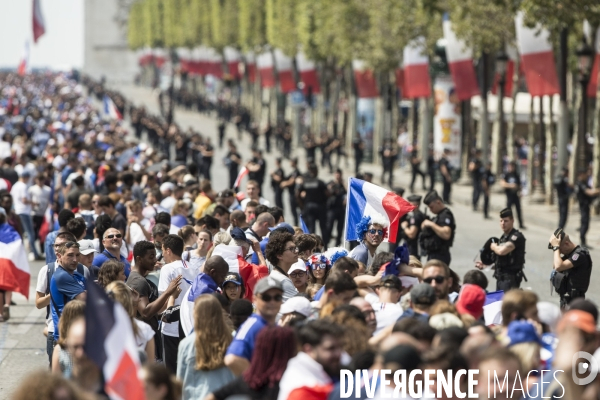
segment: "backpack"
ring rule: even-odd
[[[47,273],[47,286],[45,294],[50,294],[50,287],[51,279],[56,269],[56,264],[57,263],[53,262],[48,264]],[[84,264],[78,263],[76,271],[80,274],[85,277]],[[46,315],[46,319],[50,316],[50,304],[46,308],[47,313]],[[60,319],[60,314],[56,308],[55,311]],[[55,305],[51,296],[51,304]],[[56,326],[55,329],[59,329]]]

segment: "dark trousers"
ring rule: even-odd
[[[565,309],[570,303],[572,301],[577,298],[581,298],[585,299],[585,293],[583,292],[573,292],[575,293],[561,295],[560,298],[560,307],[561,309]]]
[[[360,169],[360,165],[362,161],[362,157],[355,157],[355,176],[359,174]]]
[[[294,193],[290,191],[289,193],[290,201],[289,200],[291,212],[294,220],[294,225],[296,225],[297,226],[299,222],[297,209],[298,207],[297,201]]]
[[[169,370],[172,374],[176,374],[177,366],[177,360],[178,346],[180,342],[180,338],[164,335],[162,335],[163,353],[163,360],[165,365]]]
[[[53,332],[48,332],[47,341],[47,348],[46,348],[49,361],[50,369],[52,364],[52,359],[54,348],[56,344],[55,340],[54,339]]]
[[[558,198],[559,218],[559,222],[558,227],[563,229],[566,224],[568,215],[568,209],[569,197],[567,196],[559,196]]]
[[[434,253],[428,254],[427,259],[428,261],[433,259],[442,261],[443,262],[450,266],[451,260],[451,255],[449,251],[445,251],[447,252]]]
[[[40,248],[42,249],[42,253],[43,255],[44,246],[44,242],[40,239],[39,232],[44,221],[44,216],[39,216],[36,215],[32,216],[33,220],[33,226],[34,230],[35,238],[40,241]]]
[[[335,245],[340,247],[343,242],[344,234],[343,232],[345,219],[345,211],[337,209],[330,209],[327,213],[327,223],[329,231],[329,236],[331,239],[333,230],[334,222],[336,225],[336,238]]]
[[[419,169],[421,168],[415,168],[413,167],[411,172],[412,172],[411,182],[410,187],[410,191],[413,192],[414,190],[414,186],[416,179],[417,176],[421,176],[423,190],[426,190],[425,174]]]
[[[230,169],[229,172],[229,188],[233,188],[236,180],[237,178],[238,172],[236,168],[236,170]]]
[[[479,199],[481,196],[483,192],[483,188],[481,182],[474,181],[473,184],[472,202],[473,210],[477,211],[478,207]]]
[[[452,186],[452,182],[448,182],[445,178],[443,181],[443,185],[442,198],[444,202],[449,204],[451,200],[450,197]]]
[[[507,194],[507,208],[511,208],[511,210],[514,204],[516,211],[519,223],[519,227],[523,228],[523,221],[522,216],[520,199],[517,193],[514,194],[510,193],[511,194]]]
[[[433,172],[429,172],[428,174],[430,182],[429,189],[429,191],[433,191],[434,190],[435,180],[435,171]]]
[[[502,291],[506,292],[512,289],[519,289],[523,278],[521,274],[513,273],[502,273],[496,275],[496,291]]]
[[[302,215],[307,227],[311,233],[316,233],[316,223],[318,219],[319,225],[324,245],[327,249],[330,238],[329,234],[329,230],[327,226],[327,212],[326,208],[322,205],[317,203],[307,203],[304,208]]]
[[[393,164],[391,165],[386,165],[384,164],[381,178],[381,182],[383,183],[385,182],[385,178],[386,172],[388,175],[388,184],[391,188],[393,185]]]
[[[590,216],[590,208],[589,204],[584,205],[580,204],[581,223],[580,232],[580,244],[585,246],[586,244],[586,239],[585,237],[589,228]]]
[[[266,152],[269,153],[271,152],[271,135],[269,134],[270,135],[265,135],[265,138]]]
[[[219,138],[218,136],[219,144],[219,148],[222,148],[225,136],[225,129],[219,129]]]
[[[489,216],[489,194],[484,191],[483,194],[483,214],[485,218],[488,218]]]
[[[275,205],[280,208],[282,209],[284,208],[283,203],[283,189],[282,189],[278,187],[276,188],[274,188],[275,196]]]
[[[290,158],[291,148],[291,141],[289,140],[285,140],[283,143],[283,154],[284,158],[288,159]]]
[[[211,173],[210,171],[212,163],[212,159],[211,161],[206,161],[206,159],[203,159],[202,169],[202,173],[204,177],[204,179],[211,180]]]

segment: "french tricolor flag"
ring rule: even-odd
[[[480,94],[475,71],[473,64],[472,50],[468,48],[463,40],[458,39],[452,27],[448,14],[444,14],[443,31],[446,42],[446,54],[451,75],[454,83],[457,97],[462,101],[468,100],[475,96]]]
[[[429,60],[427,55],[423,54],[425,47],[425,38],[421,37],[407,44],[403,51],[403,72],[402,81],[403,97],[410,99],[428,97],[431,95],[431,82],[429,72]]]
[[[122,115],[117,108],[112,100],[108,95],[104,95],[103,102],[104,110],[104,114],[106,115],[112,119],[121,120],[123,119]]]
[[[18,233],[12,226],[7,223],[0,224],[0,290],[19,292],[28,299],[30,282],[30,270],[26,251],[22,240]]]
[[[250,83],[254,83],[256,79],[256,58],[254,53],[253,52],[249,52],[244,55],[244,56],[246,64],[245,63],[246,68],[247,76]]]
[[[286,94],[291,92],[296,89],[296,84],[293,73],[293,63],[292,59],[283,53],[283,51],[279,49],[275,49],[274,52],[275,64],[277,69],[279,84],[281,92]]]
[[[501,311],[504,291],[497,291],[495,292],[487,293],[486,298],[483,309],[484,313],[485,324],[489,326],[490,325],[498,325],[502,324],[502,316]]]
[[[392,192],[368,182],[354,178],[349,178],[346,212],[346,240],[351,241],[358,240],[356,231],[356,227],[364,216],[371,216],[379,214],[385,219],[388,224],[388,237],[382,241],[395,243],[399,224],[400,218],[416,208],[401,197]]]
[[[296,57],[296,63],[298,71],[300,76],[300,80],[304,83],[304,93],[307,94],[309,87],[312,89],[312,93],[316,94],[320,93],[320,86],[316,68],[315,63],[311,60],[307,59],[303,52],[299,52]]]
[[[236,188],[240,187],[242,179],[249,174],[249,171],[244,165],[240,170],[236,179],[234,183],[234,188]]]
[[[525,74],[526,81],[529,92],[532,96],[538,96],[551,95],[559,93],[559,87],[552,45],[550,41],[550,34],[548,30],[540,27],[541,25],[534,28],[529,28],[524,25],[524,14],[520,11],[515,18],[517,43],[519,51],[521,55],[522,67]]]
[[[111,399],[145,400],[145,393],[142,384],[138,377],[138,371],[140,367],[140,363],[138,351],[130,317],[121,305],[111,300],[100,286],[90,281],[87,285],[87,306],[85,311],[86,331],[84,350],[86,355],[101,369],[105,383],[104,389]]]
[[[275,86],[274,67],[273,60],[273,56],[270,52],[266,52],[261,54],[257,56],[256,61],[257,66],[259,73],[261,81],[261,88],[271,88]]]
[[[227,64],[229,74],[231,75],[233,79],[239,79],[240,75],[238,66],[241,59],[241,55],[239,51],[232,47],[224,47],[224,54],[225,60]]]
[[[45,33],[45,23],[41,9],[40,0],[33,0],[32,17],[32,22],[34,43],[37,43],[38,39]]]

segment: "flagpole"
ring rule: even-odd
[[[344,231],[343,229],[344,235],[344,247],[346,250],[350,250],[349,242],[346,240],[347,236],[347,228],[349,213],[349,204],[348,197],[347,197],[346,198],[346,207],[344,223]],[[350,188],[352,177],[348,177],[348,186],[347,195],[350,193]]]

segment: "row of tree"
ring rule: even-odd
[[[527,25],[534,26],[539,23],[551,33],[561,77],[577,70],[577,60],[574,50],[581,41],[584,20],[588,20],[593,32],[600,24],[600,2],[595,0],[304,0],[140,0],[132,4],[129,20],[129,44],[132,49],[194,47],[201,45],[221,50],[228,45],[244,51],[262,52],[270,48],[278,48],[291,57],[301,49],[308,57],[318,63],[325,97],[331,105],[340,99],[340,90],[350,93],[351,73],[341,74],[341,82],[348,85],[347,89],[340,85],[340,70],[349,72],[353,59],[363,59],[377,75],[381,96],[388,97],[394,80],[394,72],[401,62],[404,47],[418,37],[424,37],[433,68],[439,56],[436,52],[436,43],[442,36],[442,21],[444,14],[448,12],[457,36],[473,49],[474,58],[493,60],[495,54],[507,45],[515,43],[515,29],[514,18],[517,12],[523,11]],[[579,104],[575,95],[568,96],[565,84],[560,95],[565,107],[564,114],[578,114],[574,110]],[[431,125],[431,116],[426,113],[418,120],[423,127],[420,132],[428,135]],[[557,124],[558,135],[564,139],[577,119],[567,124]],[[545,132],[548,137],[544,143],[561,146],[567,144],[550,136],[557,133],[550,129]],[[552,151],[543,151],[539,164],[551,167]],[[600,180],[600,144],[594,153],[597,180]],[[512,154],[510,142],[493,145]],[[599,131],[598,110],[594,115],[594,129]],[[567,164],[559,155],[559,167]],[[534,135],[538,141],[546,138]],[[548,177],[552,168],[546,168]],[[388,103],[385,97],[380,103]]]

